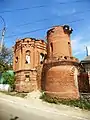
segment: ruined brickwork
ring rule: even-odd
[[[40,90],[44,90],[47,96],[48,95],[51,97],[56,97],[62,99],[79,99],[78,77],[79,71],[78,73],[79,60],[72,56],[71,43],[70,39],[70,35],[72,32],[72,28],[71,28],[67,25],[63,25],[65,26],[56,26],[47,31],[47,44],[42,40],[38,40],[31,38],[26,38],[21,40],[17,40],[15,45],[14,47],[14,51],[13,68],[15,72],[16,78],[16,83],[15,81],[16,87],[16,91],[23,92],[28,92],[39,89]]]
[[[79,61],[76,58],[72,57],[71,43],[70,39],[70,35],[72,31],[72,29],[68,26],[55,26],[47,32],[47,59],[45,61],[43,69],[42,78],[42,90],[43,88],[47,96],[48,95],[52,97],[55,97],[65,99],[79,99],[78,78],[77,79],[78,73],[78,65]]]
[[[29,92],[35,90],[39,89],[38,88],[37,82],[36,80],[37,72],[36,68],[43,62],[44,56],[46,53],[46,43],[42,40],[37,40],[33,38],[24,38],[26,39],[17,40],[15,45],[13,49],[14,50],[13,63],[13,68],[15,72],[16,80],[15,84],[16,86],[16,91],[21,92]]]

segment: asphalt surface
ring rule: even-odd
[[[71,112],[69,109],[66,113],[65,110],[66,108],[60,110],[60,111],[53,108],[50,108],[50,106],[48,107],[49,106],[44,106],[39,104],[39,105],[33,104],[31,101],[30,104],[25,100],[21,98],[20,99],[15,97],[5,95],[1,94],[0,95],[0,120],[90,120],[90,114],[89,114],[90,112],[80,113],[81,114],[76,114],[75,112],[75,115],[73,110],[73,113],[71,108]],[[36,103],[38,104],[38,102]],[[78,113],[78,111],[76,112]]]
[[[37,115],[38,114],[34,114],[31,112],[29,112],[29,109],[19,106],[9,103],[5,102],[7,101],[1,101],[0,99],[0,120],[52,120],[47,118],[46,117]]]

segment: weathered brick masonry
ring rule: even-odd
[[[39,40],[32,38],[26,38],[19,40],[17,40],[15,45],[13,48],[14,52],[13,61],[13,68],[15,72],[16,78],[16,83],[15,81],[16,87],[16,91],[21,92],[30,92],[38,89],[39,90],[44,90],[47,96],[48,95],[51,97],[55,97],[65,99],[79,99],[79,90],[84,89],[84,87],[80,86],[79,88],[78,83],[78,77],[79,79],[79,83],[81,84],[80,80],[81,78],[77,76],[80,76],[78,69],[79,68],[80,68],[78,59],[72,56],[71,43],[70,39],[70,35],[72,32],[72,28],[71,28],[67,25],[63,25],[65,26],[56,26],[47,31],[47,45],[43,40]],[[46,58],[44,57],[47,56]]]
[[[39,40],[32,38],[23,38],[25,39],[17,40],[15,45],[13,49],[14,49],[13,64],[13,68],[15,72],[16,77],[16,81],[15,83],[16,87],[16,91],[21,92],[28,92],[39,89],[38,87],[39,87],[37,79],[36,80],[37,74],[37,68],[36,70],[37,66],[39,66],[43,61],[44,57],[46,53],[46,44],[43,40]]]
[[[76,58],[72,57],[72,52],[71,48],[70,35],[72,31],[72,29],[68,26],[55,26],[47,32],[47,59],[45,61],[42,74],[42,87],[45,91],[46,95],[48,95],[52,97],[55,97],[65,99],[79,99],[78,82],[77,76],[78,74],[78,65],[79,61]]]

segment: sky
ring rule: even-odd
[[[84,59],[86,55],[86,51],[85,47],[87,46],[88,48],[88,52],[90,55],[90,0],[0,0],[0,40],[1,38],[1,30],[2,30],[4,25],[1,17],[3,17],[6,25],[6,29],[4,41],[7,47],[11,48],[15,43],[16,39],[26,38],[27,37],[31,37],[39,39],[44,39],[45,41],[47,30],[51,28],[52,26],[59,25],[67,24],[71,27],[73,28],[73,33],[72,31],[71,39],[73,55],[74,56],[78,58],[80,60]]]

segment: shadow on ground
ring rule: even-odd
[[[16,117],[9,119],[12,120],[18,120],[19,117],[15,116]]]

